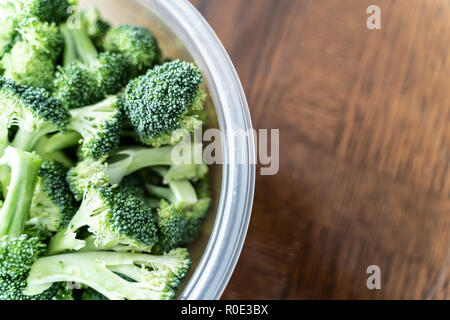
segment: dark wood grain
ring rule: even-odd
[[[449,256],[450,234],[450,53],[450,2],[445,0],[226,0],[193,0],[222,40],[236,66],[246,91],[255,128],[279,128],[281,136],[281,169],[277,176],[258,176],[256,194],[251,226],[239,264],[223,297],[227,299],[303,299],[390,298],[399,299],[450,298]],[[382,290],[369,291],[366,286],[366,268],[372,264],[380,265],[382,273]],[[366,25],[366,9],[371,4],[379,4],[382,14],[382,30],[367,30]]]

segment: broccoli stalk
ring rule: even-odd
[[[135,253],[103,252],[82,252],[45,257],[38,260],[32,267],[28,280],[28,286],[24,292],[30,295],[39,294],[50,288],[53,283],[71,281],[89,286],[111,300],[160,300],[173,299],[176,289],[184,278],[190,266],[190,258],[186,249],[180,248],[160,256]]]
[[[7,147],[0,161],[0,166],[8,165],[11,169],[11,176],[9,184],[8,191],[5,201],[0,211],[0,238],[6,236],[10,238],[15,238],[20,236],[23,232],[32,202],[33,196],[41,162],[40,158],[33,154],[21,151],[11,147]]]
[[[103,99],[109,95],[116,94],[127,82],[129,78],[127,63],[126,59],[122,55],[108,52],[103,52],[99,54],[95,46],[85,30],[85,25],[78,29],[64,29],[65,41],[65,53],[64,68],[60,68],[56,75],[54,95],[61,100],[63,104],[69,108],[77,108],[95,103]],[[75,51],[77,60],[73,60],[75,56]]]
[[[18,150],[12,147],[7,147],[0,161],[0,166],[9,166],[11,169],[11,178],[6,198],[0,210],[0,300],[42,300],[52,299],[57,295],[58,287],[36,296],[27,296],[23,294],[23,289],[27,286],[26,278],[31,268],[32,264],[36,261],[43,251],[45,246],[38,237],[34,237],[23,234],[28,216],[32,200],[38,174],[41,163],[41,159],[34,154]]]
[[[60,26],[60,30],[64,38],[63,60],[63,66],[64,68],[68,67],[70,63],[71,63],[77,59],[77,50],[71,33],[66,24],[64,24]]]
[[[167,182],[169,186],[169,188],[153,185],[149,183],[146,184],[146,188],[150,195],[165,199],[175,206],[176,209],[183,209],[190,206],[194,205],[198,200],[196,192],[189,180],[167,180],[167,177],[169,170],[161,167],[154,167],[152,169],[162,176]]]
[[[30,211],[30,219],[28,222],[29,225],[33,225],[41,229],[55,232],[67,226],[77,210],[77,203],[66,180],[68,169],[58,162],[50,162],[46,161],[42,165],[39,172],[38,182]]]
[[[87,34],[83,27],[76,29],[70,29],[72,34],[72,38],[75,43],[77,50],[78,55],[83,63],[88,66],[93,66],[97,64],[97,60],[98,52],[96,48]]]

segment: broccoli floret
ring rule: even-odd
[[[63,105],[69,108],[77,108],[95,103],[99,101],[103,98],[103,92],[99,88],[97,75],[91,72],[91,70],[83,64],[77,61],[71,63],[65,68],[59,68],[55,79],[54,88],[54,96],[61,101]]]
[[[25,227],[25,223],[28,216],[36,183],[41,161],[36,155],[26,152],[18,150],[12,147],[7,147],[0,161],[0,166],[9,166],[11,169],[11,177],[6,198],[4,203],[0,210],[0,300],[7,300],[26,299],[22,291],[26,286],[26,278],[31,267],[45,248],[39,238],[33,237],[23,234]],[[49,299],[48,292],[41,295],[33,297],[32,299]]]
[[[188,226],[188,221],[182,211],[175,208],[175,207],[165,200],[161,200],[157,212],[157,217],[159,241],[152,251],[158,253],[162,253],[170,251],[172,249],[184,244],[185,239]]]
[[[123,117],[122,113],[115,96],[111,96],[103,101],[94,105],[71,110],[72,120],[68,127],[69,132],[56,134],[50,138],[46,147],[46,152],[53,152],[82,143],[81,151],[83,157],[88,157],[96,159],[109,154],[118,147],[120,140],[120,135]]]
[[[125,112],[130,120],[143,143],[156,147],[164,145],[173,145],[182,141],[183,135],[172,135],[179,129],[183,129],[193,133],[195,127],[203,125],[198,114],[203,112],[203,107],[206,95],[199,87],[202,81],[202,76],[200,70],[192,64],[177,60],[156,67],[143,76],[131,81],[128,85],[123,97],[123,104]]]
[[[95,246],[101,249],[110,249],[116,247],[125,247],[135,248],[140,251],[150,251],[152,246],[157,242],[157,232],[155,218],[153,214],[143,199],[132,194],[128,193],[126,189],[105,187],[92,187],[85,192],[81,206],[65,230],[59,231],[51,241],[49,247],[48,254],[53,254],[62,252],[66,250],[78,250],[86,246],[86,241],[77,239],[77,231],[86,226],[88,227],[88,231],[94,235],[95,242]]]
[[[202,172],[200,176],[196,177],[194,185],[188,180],[171,180],[167,178],[168,174],[168,170],[160,167],[151,168],[162,176],[165,182],[170,187],[163,187],[148,183],[146,183],[146,188],[150,195],[169,201],[170,205],[162,199],[158,213],[158,217],[162,214],[171,218],[176,221],[182,215],[186,222],[185,226],[183,230],[173,228],[171,229],[179,232],[169,232],[167,236],[163,236],[167,229],[164,224],[159,224],[160,234],[160,239],[166,238],[170,240],[176,238],[181,239],[173,245],[170,241],[164,242],[160,242],[159,249],[163,248],[166,251],[182,244],[188,244],[195,239],[202,226],[210,207],[211,201],[208,185],[208,176]],[[178,237],[173,236],[178,234]]]
[[[42,21],[49,22],[54,22],[59,23],[63,21],[68,18],[68,14],[67,10],[69,6],[68,1],[64,0],[5,0],[8,2],[13,2],[19,16],[30,17],[35,17]]]
[[[26,151],[31,151],[41,137],[53,132],[61,131],[65,131],[67,125],[70,121],[70,114],[57,99],[51,98],[47,92],[43,89],[34,88],[18,84],[10,80],[0,77],[0,108],[4,111],[0,113],[1,118],[0,123],[6,123],[8,128],[13,125],[19,128],[13,140],[12,145],[17,148]]]
[[[100,80],[100,86],[105,95],[115,94],[125,86],[129,79],[128,72],[128,67],[126,61],[123,56],[116,54],[107,52],[103,52],[98,56],[97,63],[94,67],[94,72],[96,72]]]
[[[24,293],[33,295],[38,294],[49,288],[56,282],[71,281],[89,286],[110,300],[161,300],[174,298],[176,290],[190,268],[190,258],[186,249],[180,248],[163,255],[154,255],[134,253],[104,252],[85,252],[66,254],[41,258],[33,266],[28,279],[28,286]]]
[[[160,63],[162,53],[156,38],[147,28],[130,25],[122,25],[111,29],[107,32],[104,42],[104,46],[105,50],[115,53],[119,53],[125,56],[127,60],[133,78],[146,72],[150,68]]]
[[[56,76],[55,85],[55,96],[59,98],[66,107],[73,108],[77,108],[96,103],[103,99],[108,95],[117,93],[128,82],[128,70],[126,60],[122,55],[106,52],[98,54],[97,50],[83,28],[70,30],[63,27],[63,32],[66,44],[65,43],[64,60],[65,68],[59,70]],[[75,55],[75,49],[77,53],[76,57],[81,61],[74,61]]]
[[[1,26],[0,27],[0,58],[11,49],[14,43],[13,39],[14,40],[16,32],[16,23],[14,19],[3,12],[2,11],[2,10],[0,6],[0,18],[2,22]]]
[[[53,23],[41,22],[35,19],[26,19],[19,24],[18,31],[21,37],[21,40],[30,45],[34,49],[40,52],[44,52],[50,57],[52,61],[56,61],[59,57],[61,53],[64,40],[62,35],[57,25]]]
[[[4,56],[1,61],[4,69],[4,76],[7,78],[22,84],[39,88],[51,89],[53,85],[54,74],[55,66],[51,59],[45,53],[35,50],[31,46],[24,42],[19,42],[14,45],[11,51]]]
[[[43,229],[55,232],[63,228],[67,227],[77,210],[78,206],[74,197],[66,180],[68,169],[58,162],[44,162],[41,167],[39,174],[38,181],[30,212],[31,223],[37,225]]]
[[[91,39],[94,44],[98,49],[103,47],[103,41],[107,33],[110,28],[110,24],[102,19],[99,10],[96,8],[89,8],[81,13],[82,24],[88,35]]]

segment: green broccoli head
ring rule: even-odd
[[[122,112],[118,105],[117,97],[112,96],[95,105],[71,110],[72,120],[68,129],[78,132],[82,137],[82,146],[81,150],[84,157],[88,157],[98,159],[105,155],[109,155],[112,151],[118,147],[120,140],[120,136],[123,118]]]
[[[196,114],[202,109],[206,95],[201,90],[199,86],[202,81],[201,71],[191,63],[176,61],[166,63],[151,70],[145,75],[134,80],[129,83],[123,96],[123,106],[126,113],[143,143],[156,147],[163,145],[178,144],[183,136],[173,137],[172,134],[178,129],[184,129],[192,132],[196,126],[202,123]]]
[[[95,240],[95,247],[101,249],[112,249],[116,247],[120,247],[131,248],[137,251],[150,251],[157,241],[157,233],[155,217],[146,203],[144,199],[135,196],[120,188],[102,187],[92,187],[85,192],[81,206],[71,221],[68,228],[59,232],[50,242],[49,250],[52,254],[62,252],[66,250],[77,250],[86,246],[86,241],[76,239],[76,232],[82,227],[87,226],[90,233],[92,233]]]
[[[1,118],[0,123],[6,123],[9,128],[12,124],[19,128],[12,143],[13,147],[26,151],[31,151],[39,139],[49,133],[66,130],[67,125],[70,121],[70,115],[67,109],[56,99],[49,96],[48,92],[43,89],[34,88],[19,84],[6,78],[0,77],[0,103],[2,106]]]
[[[98,75],[99,83],[104,96],[111,94],[115,94],[125,86],[129,79],[128,74],[128,68],[127,63],[125,59],[122,55],[107,52],[103,52],[98,57],[98,62],[95,66],[93,72]]]
[[[11,238],[7,237],[0,238],[0,300],[71,300],[71,290],[66,289],[60,284],[53,285],[47,290],[36,295],[28,296],[23,292],[27,286],[27,279],[30,271],[34,263],[43,255],[46,246],[42,243],[40,239],[35,237],[31,237],[27,235],[22,235],[16,238]]]
[[[79,62],[71,62],[66,68],[58,70],[54,85],[55,88],[54,92],[54,96],[61,101],[63,105],[70,109],[77,108],[92,104],[100,101],[103,97],[103,92],[99,87],[97,75],[90,70],[87,66]]]
[[[60,55],[62,50],[64,39],[58,27],[55,23],[41,22],[33,18],[31,19],[26,19],[20,23],[17,29],[22,41],[28,43],[31,47],[37,51],[45,53],[50,57],[52,61],[56,61]]]
[[[22,84],[39,88],[52,89],[53,85],[54,73],[55,67],[53,62],[48,55],[35,49],[25,42],[17,42],[9,52],[5,54],[1,61],[4,71],[4,76],[7,78]]]
[[[178,247],[184,243],[188,222],[185,216],[181,210],[177,210],[175,207],[165,200],[161,200],[160,205],[157,211],[158,226],[159,236],[159,240],[158,244],[154,247],[154,252],[161,253],[168,252],[172,249]]]
[[[105,50],[115,53],[119,53],[125,56],[131,71],[132,78],[144,73],[146,70],[160,63],[162,53],[155,36],[147,29],[143,27],[128,25],[123,25],[117,27],[111,28],[106,35],[104,42],[104,46]]]
[[[55,281],[75,281],[92,288],[108,299],[113,300],[161,300],[174,298],[177,289],[181,281],[185,278],[190,266],[190,258],[186,249],[180,248],[163,255],[153,255],[137,253],[117,252],[82,252],[52,256],[41,258],[33,266],[28,279],[28,285],[24,292],[30,295],[40,294],[51,287]]]
[[[43,162],[39,174],[38,181],[30,212],[31,222],[37,225],[43,229],[55,232],[67,226],[77,210],[78,205],[74,197],[66,180],[68,169],[58,162]]]

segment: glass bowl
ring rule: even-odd
[[[242,249],[249,223],[254,193],[255,173],[255,146],[251,120],[247,103],[243,89],[234,67],[221,43],[209,25],[190,3],[184,0],[79,0],[81,7],[95,6],[100,9],[103,17],[113,25],[132,24],[146,26],[158,37],[165,56],[194,62],[202,70],[205,80],[205,87],[210,97],[207,103],[207,108],[209,119],[209,127],[220,129],[222,133],[221,141],[223,164],[211,166],[214,204],[198,240],[189,247],[193,263],[191,270],[179,295],[179,299],[219,299],[224,290],[234,269]],[[246,139],[236,139],[224,133],[232,131],[250,132]]]

